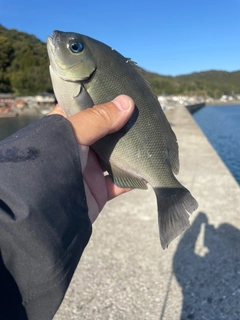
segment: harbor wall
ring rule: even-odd
[[[190,113],[193,114],[197,111],[202,108],[206,105],[205,102],[200,103],[196,104],[188,105],[185,106]]]

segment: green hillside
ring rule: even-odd
[[[217,98],[220,98],[223,94],[230,95],[234,93],[239,95],[240,91],[240,71],[231,72],[211,70],[209,71],[195,73],[173,77],[168,76],[161,76],[157,74],[151,73],[147,73],[148,78],[155,90],[158,95],[182,94],[185,95],[194,95]]]
[[[52,87],[48,69],[49,61],[47,53],[46,44],[42,42],[33,35],[18,31],[14,29],[7,29],[0,25],[0,93],[8,92],[12,92],[16,95],[27,95],[36,94],[43,91],[52,92]],[[155,91],[158,95],[166,95],[175,94],[208,96],[214,98],[218,98],[225,94],[229,95],[233,93],[240,94],[240,71],[231,72],[211,70],[209,71],[195,73],[173,77],[160,75],[155,73],[151,73],[146,71],[146,75]]]
[[[30,35],[26,33],[20,32],[14,29],[9,30],[0,25],[0,49],[1,47],[0,56],[0,92],[13,92],[17,95],[26,95],[33,94],[44,91],[52,92],[52,87],[49,75],[48,67],[49,63],[46,47],[44,43],[37,39],[34,35]]]

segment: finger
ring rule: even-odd
[[[95,199],[90,190],[88,186],[84,180],[84,185],[86,197],[88,208],[91,208],[88,210],[88,214],[91,222],[92,224],[97,218],[99,214],[100,213],[98,204]]]
[[[66,114],[64,110],[62,109],[61,108],[58,103],[48,115],[58,114],[64,116],[66,119]]]
[[[113,183],[111,178],[109,177],[111,176],[107,176],[106,175],[105,180],[107,191],[108,196],[107,199],[108,201],[124,193],[128,192],[132,190],[131,188],[122,188],[117,186]]]
[[[86,145],[90,145],[101,138],[106,135],[117,131],[128,121],[132,114],[134,109],[134,104],[133,100],[129,97],[124,95],[120,95],[112,101],[107,103],[96,106],[82,111],[68,118],[72,125],[75,135],[79,144]]]
[[[82,172],[84,171],[87,164],[88,159],[89,155],[90,147],[82,145],[78,145],[80,155],[80,159],[81,163]]]
[[[97,156],[94,151],[90,149],[89,152],[88,161],[86,166],[83,172],[83,178],[85,182],[88,186],[91,191],[91,193],[93,196],[98,205],[98,209],[100,212],[107,201],[107,190],[105,186],[105,178],[103,174],[103,172],[100,166],[99,167],[99,162]]]

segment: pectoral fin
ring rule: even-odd
[[[82,85],[80,88],[80,90],[76,96],[74,98],[76,102],[80,107],[81,111],[82,110],[93,107],[94,104],[92,99],[90,95],[88,93],[84,86]]]

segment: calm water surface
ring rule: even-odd
[[[0,118],[0,140],[4,139],[8,136],[14,133],[24,127],[42,118],[42,116],[40,115],[28,115],[24,116],[21,116],[9,118]]]
[[[219,106],[205,107],[201,109],[194,114],[194,118],[208,139],[219,155],[239,184],[240,184],[240,105],[232,105],[230,106]]]
[[[233,106],[222,106],[204,107],[194,114],[194,118],[205,134],[210,142],[240,185],[240,105],[235,105]],[[40,119],[42,116],[35,116],[23,116],[11,118],[0,118],[0,141],[18,130]]]

